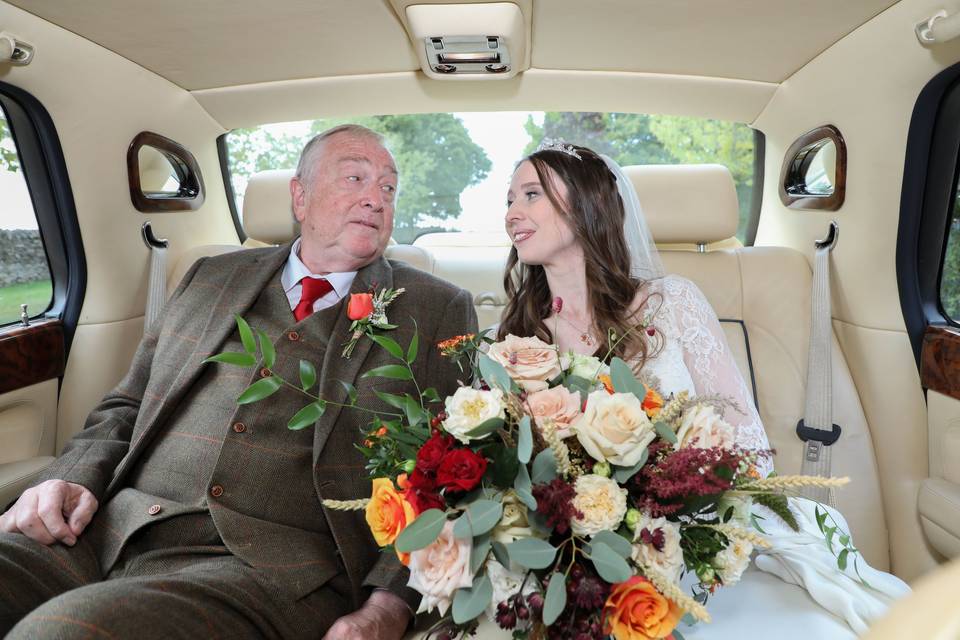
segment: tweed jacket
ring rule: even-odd
[[[243,316],[272,278],[276,278],[290,251],[289,244],[280,247],[246,250],[199,260],[188,272],[165,307],[160,319],[145,333],[126,376],[91,413],[84,428],[69,444],[41,480],[55,478],[83,485],[92,491],[102,506],[123,487],[127,474],[155,438],[164,438],[164,424],[206,366],[202,360],[220,351],[223,343],[236,329],[234,314]],[[321,397],[332,401],[313,429],[314,484],[318,499],[348,500],[370,496],[364,458],[353,446],[369,428],[369,414],[335,405],[349,401],[342,380],[356,385],[359,406],[391,410],[374,395],[373,389],[395,393],[415,390],[410,382],[361,377],[366,370],[395,362],[385,350],[362,338],[349,359],[341,357],[341,345],[349,338],[346,298],[338,304],[337,316],[319,370]],[[421,344],[414,371],[421,388],[435,387],[442,397],[455,391],[459,370],[440,356],[435,343],[454,335],[476,331],[477,321],[470,295],[460,288],[404,264],[378,259],[358,272],[351,288],[352,293],[402,287],[406,290],[388,309],[390,321],[400,326],[389,335],[405,346],[418,331]],[[380,552],[368,530],[363,512],[324,510],[339,558],[351,583],[354,605],[359,607],[371,587],[387,588],[415,606],[418,596],[405,585],[409,575],[393,554]],[[257,538],[255,530],[250,537],[259,544],[271,545],[274,557],[297,543],[297,539],[279,540],[274,535]],[[282,481],[275,491],[283,491]]]

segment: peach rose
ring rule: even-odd
[[[556,348],[534,337],[523,338],[510,334],[502,341],[491,345],[487,355],[504,367],[513,380],[525,390],[531,392],[546,389],[549,381],[562,373],[560,359]]]
[[[457,539],[453,533],[454,521],[447,521],[436,541],[424,548],[412,552],[409,563],[410,575],[408,585],[423,595],[417,614],[429,612],[438,607],[441,616],[445,614],[452,602],[454,592],[460,588],[472,587],[472,575],[470,569],[471,539]]]
[[[703,449],[715,447],[729,448],[735,445],[734,428],[724,421],[712,405],[698,405],[685,411],[677,435],[677,448],[694,447]]]
[[[380,547],[392,544],[405,527],[416,518],[414,509],[401,494],[397,492],[389,478],[375,478],[373,482],[371,499],[366,508],[366,520],[377,543]],[[409,553],[403,553],[397,552],[398,557],[405,566],[409,563]]]
[[[605,632],[611,634],[618,640],[643,640],[660,639],[669,637],[683,615],[683,611],[673,602],[658,592],[652,583],[642,576],[634,576],[625,582],[614,585],[603,609]]]
[[[527,396],[527,403],[534,421],[543,433],[547,429],[555,429],[560,438],[566,438],[572,435],[571,424],[581,415],[580,406],[580,395],[563,387],[556,387],[535,392]]]

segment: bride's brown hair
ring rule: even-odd
[[[598,155],[585,147],[573,146],[580,158],[558,150],[541,150],[530,155],[519,162],[529,161],[535,169],[545,194],[556,210],[565,218],[584,253],[588,302],[593,318],[593,331],[605,341],[598,348],[596,355],[603,357],[613,346],[611,354],[625,359],[639,356],[639,367],[647,359],[649,346],[638,323],[644,317],[649,297],[644,299],[639,308],[631,311],[638,292],[646,282],[630,275],[631,257],[624,238],[624,207],[618,192],[615,177]],[[536,337],[553,343],[553,336],[543,320],[551,314],[552,302],[544,268],[540,265],[527,265],[519,261],[516,247],[512,247],[505,267],[504,286],[508,300],[498,331],[498,340],[509,334]],[[567,188],[567,202],[558,197],[554,180],[561,180]],[[611,344],[608,338],[612,333],[619,337]]]

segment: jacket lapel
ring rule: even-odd
[[[289,255],[291,243],[287,243],[252,260],[242,263],[229,274],[225,274],[225,281],[217,300],[212,304],[198,343],[184,365],[170,383],[161,382],[166,389],[161,400],[146,407],[139,420],[144,426],[141,437],[132,443],[130,450],[115,474],[110,487],[117,485],[130,463],[135,460],[156,434],[163,423],[189,388],[196,380],[205,366],[204,360],[218,351],[226,339],[236,328],[235,314],[243,316],[255,302],[258,296],[276,274]],[[192,312],[202,313],[199,309]]]
[[[324,357],[320,374],[321,382],[321,397],[339,404],[328,404],[325,413],[315,425],[314,454],[314,465],[316,466],[320,454],[340,414],[342,407],[349,400],[347,392],[339,381],[348,382],[354,384],[357,378],[363,371],[362,366],[373,344],[371,340],[361,337],[349,359],[341,357],[342,347],[350,338],[350,321],[346,314],[348,298],[341,302]],[[394,287],[392,269],[387,261],[382,257],[359,271],[353,282],[350,292],[355,293],[377,291]]]

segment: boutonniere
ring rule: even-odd
[[[351,294],[347,307],[347,316],[352,322],[350,326],[351,336],[350,340],[346,343],[342,352],[342,357],[349,358],[359,339],[364,335],[372,335],[375,330],[388,330],[395,329],[397,325],[389,324],[386,314],[387,307],[404,292],[404,288],[394,289],[382,289],[374,293],[361,293]]]

